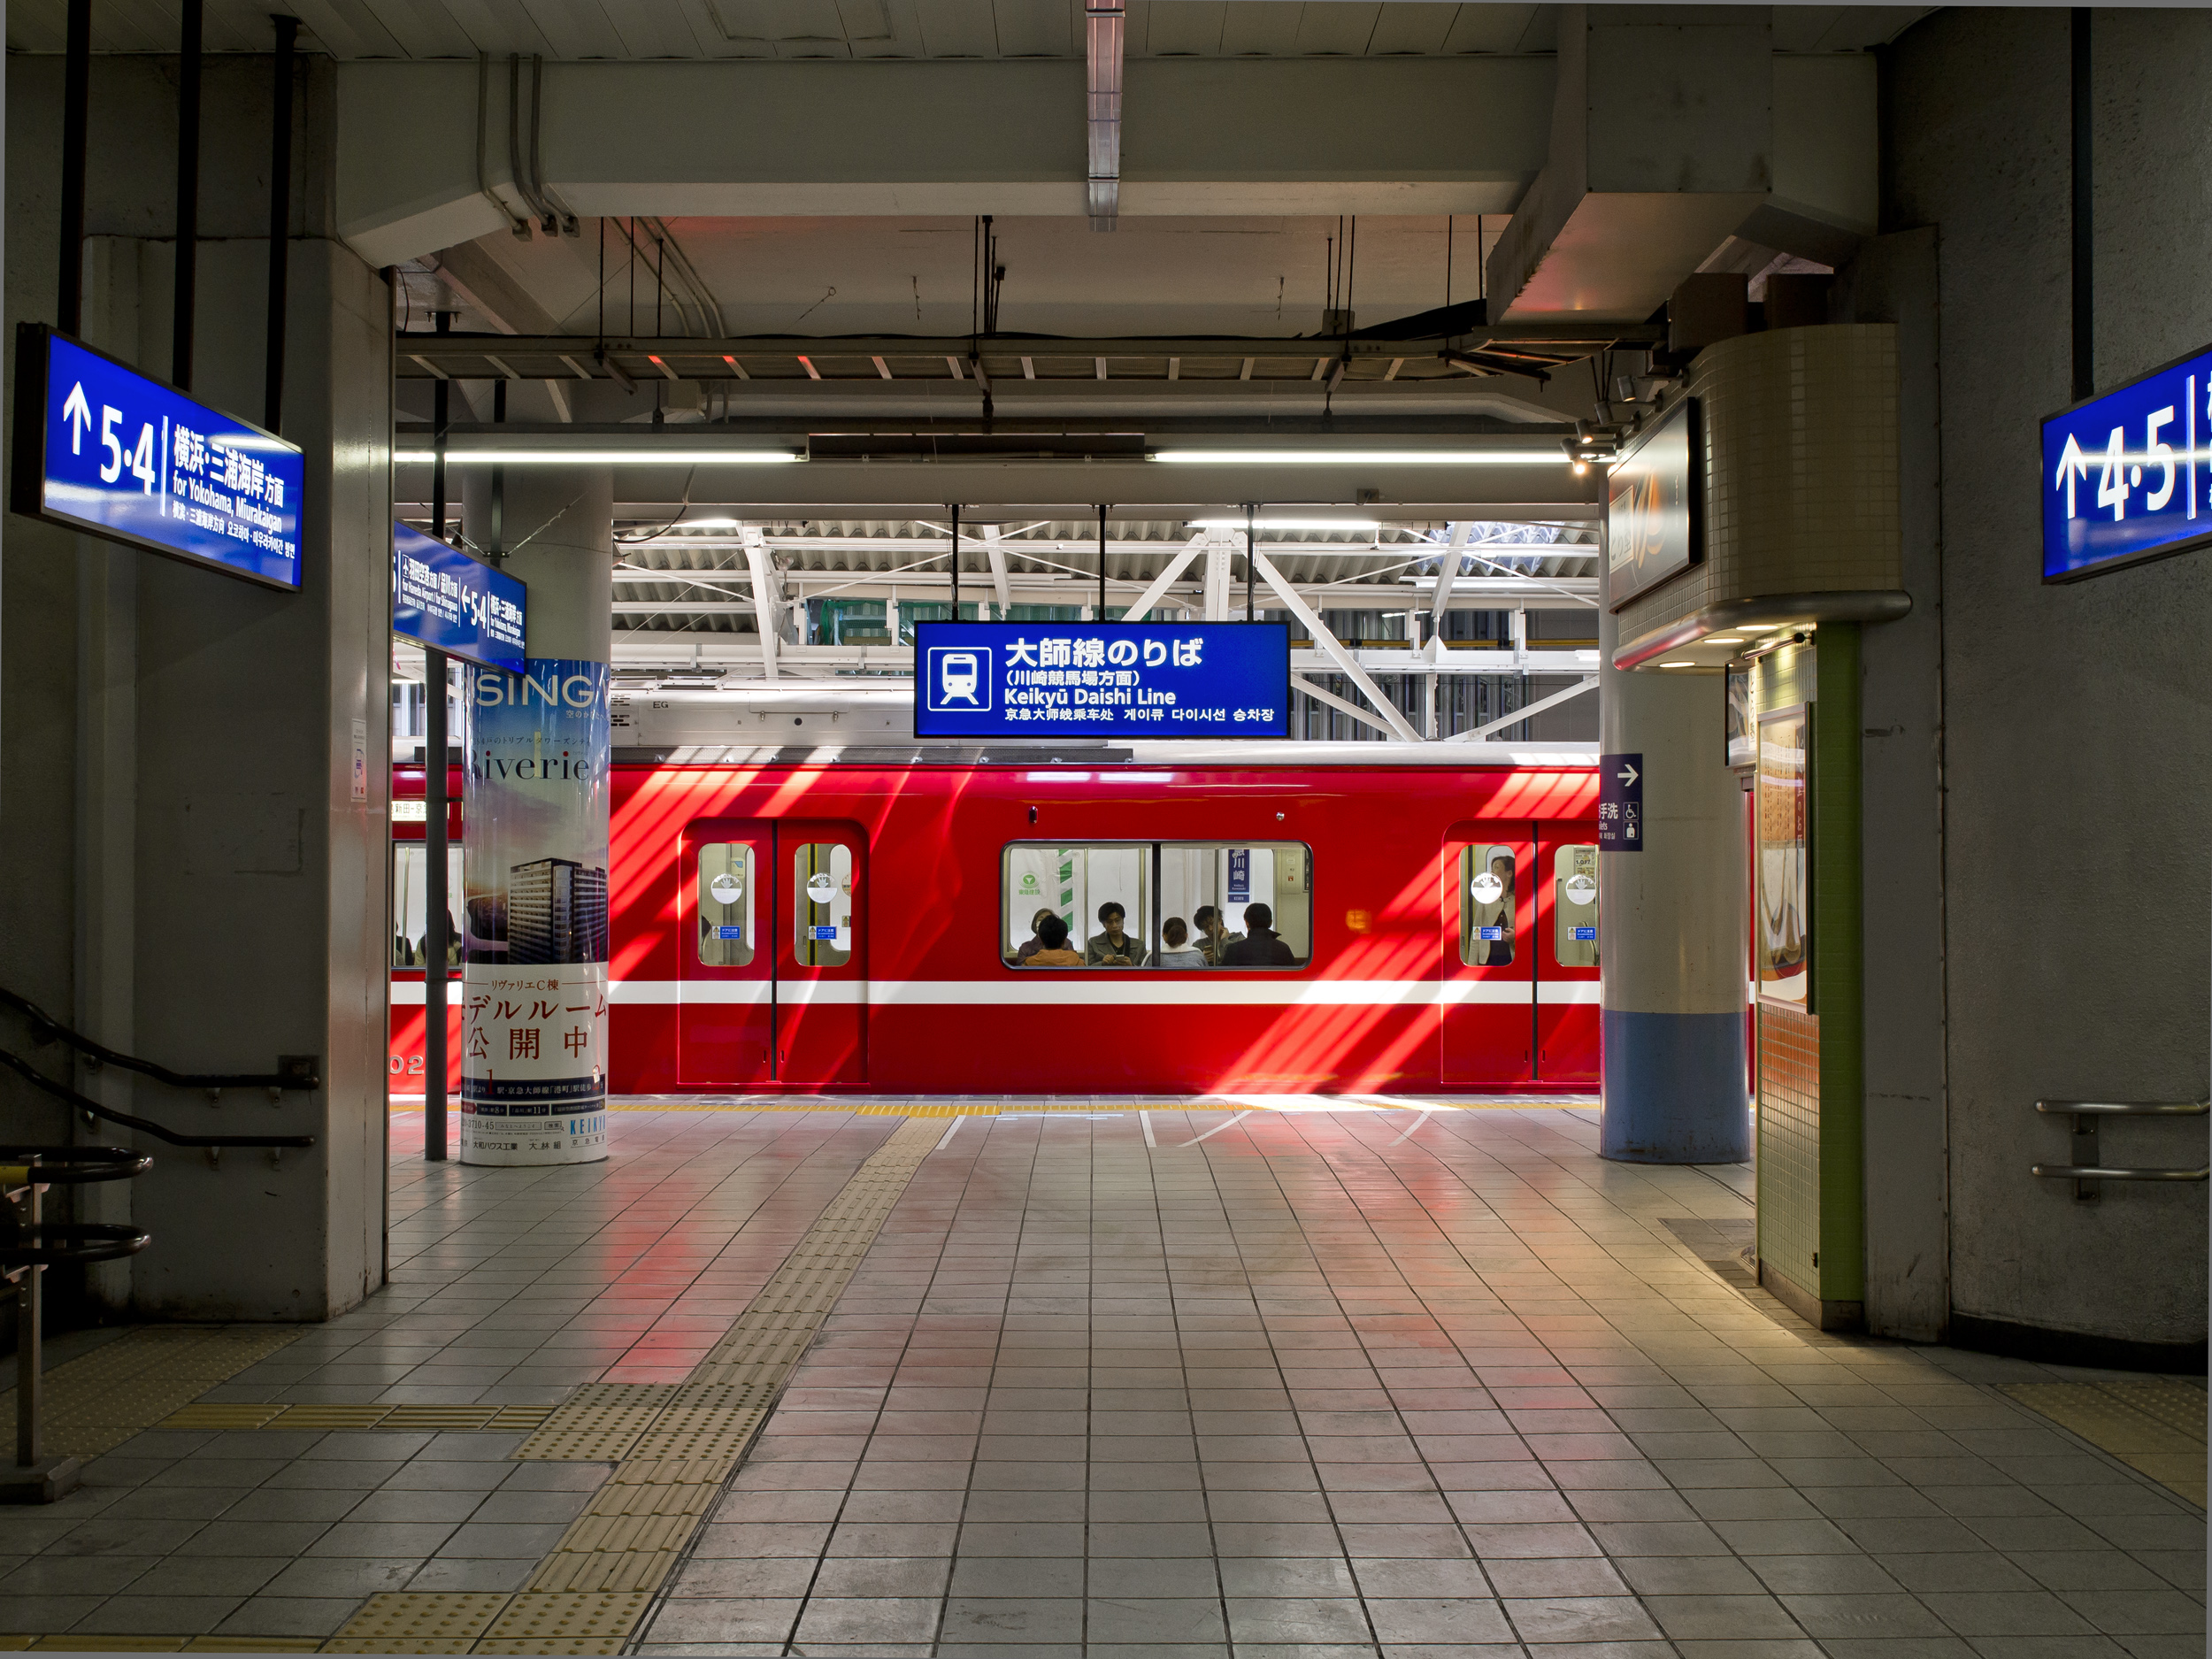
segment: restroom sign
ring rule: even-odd
[[[1600,773],[1601,794],[1598,812],[1597,844],[1601,851],[1638,852],[1643,850],[1644,836],[1642,798],[1644,756],[1640,752],[1601,755]]]

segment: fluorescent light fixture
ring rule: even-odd
[[[1306,467],[1357,465],[1568,465],[1571,458],[1561,450],[1497,449],[1467,450],[1294,450],[1290,449],[1225,450],[1161,450],[1151,456],[1154,461],[1173,464]]]
[[[1744,634],[1761,634],[1777,631],[1780,625],[1739,625],[1739,632]]]
[[[1310,518],[1267,517],[1251,520],[1254,528],[1315,531],[1335,530],[1372,532],[1382,527],[1378,520],[1363,518]],[[1217,518],[1188,520],[1187,524],[1194,528],[1245,528],[1247,522],[1244,518]]]
[[[1687,659],[1676,659],[1662,662],[1657,665],[1663,668],[1677,668],[1698,666],[1694,661]]]
[[[718,449],[683,450],[640,448],[617,450],[486,449],[449,449],[445,457],[448,465],[677,465],[695,466],[785,465],[801,463],[805,457],[793,451]],[[433,464],[437,457],[432,450],[405,450],[394,452],[395,465]]]
[[[1745,642],[1741,638],[1728,636],[1710,636],[1698,642],[1704,644],[1719,645],[1732,645]]]

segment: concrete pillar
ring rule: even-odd
[[[144,1318],[317,1320],[349,1309],[381,1283],[384,1176],[388,769],[371,764],[356,792],[355,753],[384,753],[389,618],[389,289],[333,234],[329,65],[302,61],[294,100],[296,199],[290,231],[284,434],[307,452],[301,591],[283,594],[17,517],[0,534],[0,863],[15,875],[0,903],[0,981],[127,1049],[184,1071],[270,1072],[283,1055],[315,1056],[321,1086],[311,1092],[202,1094],[72,1067],[58,1048],[32,1048],[19,1020],[0,1021],[0,1039],[103,1102],[189,1133],[313,1135],[307,1151],[204,1153],[139,1138],[156,1162],[147,1176],[57,1217],[130,1218],[153,1235],[147,1251],[92,1281],[91,1294]],[[168,373],[175,112],[173,62],[103,55],[92,65],[87,327],[142,373]],[[256,421],[263,414],[272,62],[239,55],[206,64],[196,397]],[[54,318],[62,60],[23,54],[8,60],[7,322]],[[68,1141],[78,1128],[58,1103],[12,1083],[0,1091],[0,1131],[9,1140]],[[132,1133],[104,1124],[87,1137],[130,1145]]]
[[[498,518],[507,570],[527,586],[526,672],[470,669],[464,803],[464,979],[460,1159],[468,1164],[545,1164],[595,1161],[606,1156],[607,990],[610,809],[608,678],[611,641],[612,483],[610,468],[508,467]],[[474,547],[493,548],[490,474],[472,468],[462,481],[465,530]]]
[[[1642,851],[1600,853],[1602,1075],[1601,1155],[1625,1161],[1657,1163],[1737,1162],[1750,1156],[1750,1127],[1746,1084],[1746,894],[1741,787],[1724,763],[1723,690],[1714,675],[1649,669],[1625,673],[1612,668],[1618,619],[1601,610],[1601,749],[1603,754],[1641,753],[1644,844]]]

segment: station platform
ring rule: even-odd
[[[326,1326],[125,1331],[57,1344],[54,1438],[90,1457],[83,1489],[49,1509],[0,1511],[0,1647],[88,1650],[721,1654],[1069,1659],[1437,1659],[1508,1655],[1736,1659],[2200,1655],[2205,1643],[2202,1386],[1818,1333],[1758,1289],[1742,1262],[1752,1221],[1749,1167],[1651,1167],[1601,1161],[1590,1103],[1312,1097],[1038,1101],[620,1101],[606,1162],[528,1171],[425,1164],[418,1112],[394,1116],[390,1287]]]

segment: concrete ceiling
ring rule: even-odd
[[[734,58],[1065,58],[1083,56],[1082,0],[292,0],[306,32],[302,45],[342,60],[449,58],[515,52],[564,60],[636,61]],[[1130,0],[1125,42],[1129,57],[1316,57],[1543,53],[1555,46],[1555,5],[1431,4],[1422,0]],[[1778,50],[1814,52],[1863,50],[1889,39],[1932,6],[1773,7]],[[180,11],[174,0],[137,0],[96,8],[95,50],[119,52],[173,51]],[[208,50],[239,53],[268,50],[270,5],[251,0],[210,0],[204,15]],[[7,45],[11,51],[58,52],[63,46],[67,0],[16,0],[7,9]]]

